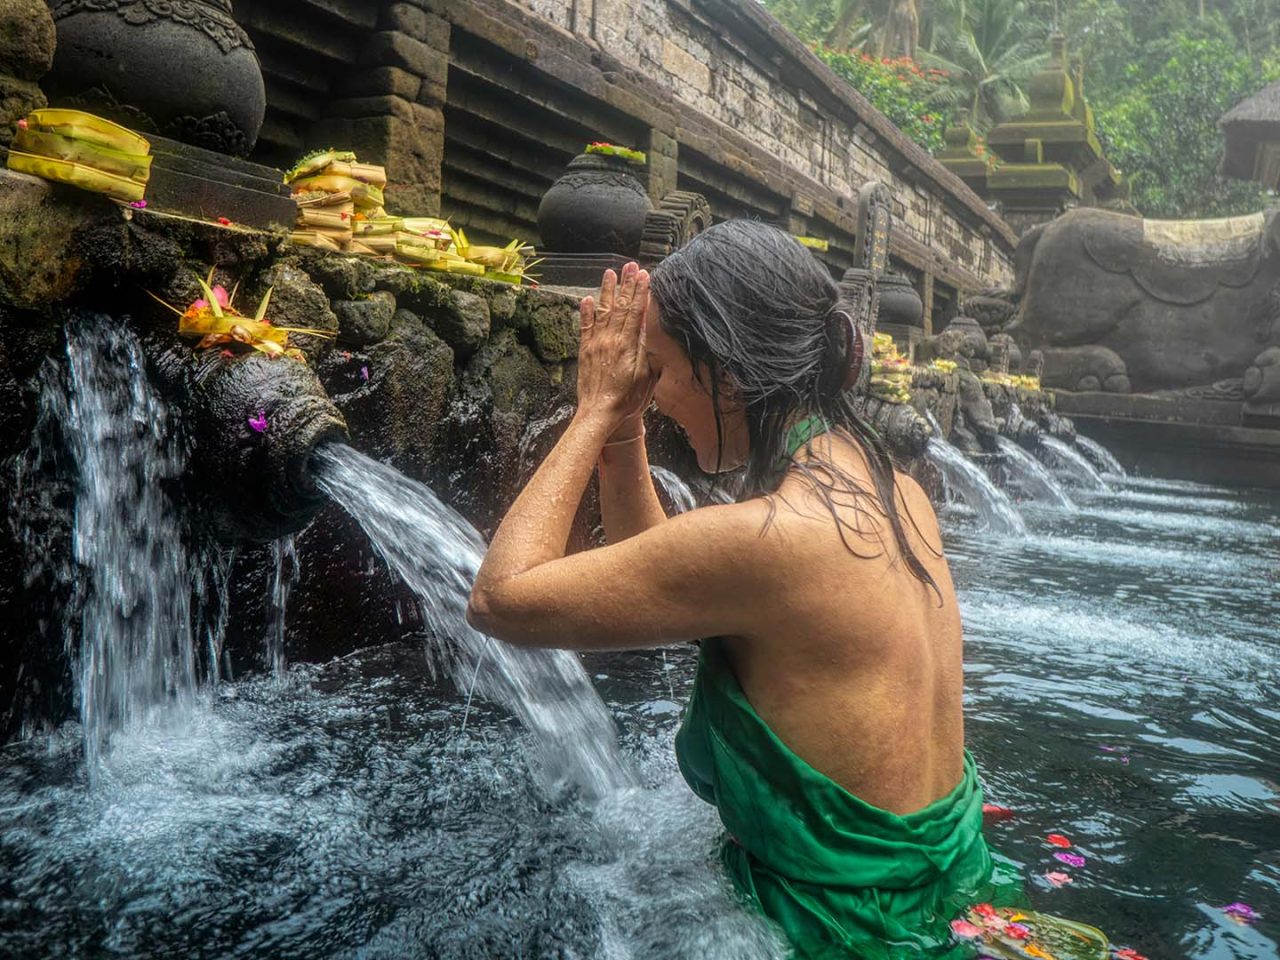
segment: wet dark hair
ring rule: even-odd
[[[729,220],[707,229],[651,270],[651,291],[663,329],[683,347],[698,377],[706,370],[720,444],[723,440],[721,376],[725,375],[735,388],[735,400],[744,404],[750,444],[742,497],[773,494],[790,468],[807,477],[837,524],[844,546],[857,555],[845,532],[865,540],[862,518],[878,514],[887,520],[900,555],[912,575],[938,592],[937,585],[908,543],[896,505],[893,458],[876,432],[857,412],[854,394],[843,389],[852,359],[848,320],[857,308],[841,299],[839,287],[813,255],[786,232],[754,220]],[[785,449],[791,425],[808,416],[821,416],[835,432],[861,447],[870,466],[874,492],[806,444],[807,461],[798,461]],[[854,506],[854,523],[841,517],[837,501]]]

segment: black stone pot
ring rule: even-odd
[[[887,323],[921,327],[923,323],[923,302],[908,278],[900,274],[886,273],[876,278],[879,297],[879,323]]]
[[[654,210],[644,186],[635,174],[635,166],[621,158],[596,154],[580,154],[570,162],[565,172],[544,194],[537,213],[537,221],[543,249],[560,253],[611,253],[631,257],[638,255],[646,215]]]
[[[53,67],[42,83],[52,105],[85,109],[145,133],[155,133],[200,147],[235,156],[246,156],[255,144],[265,113],[265,90],[257,54],[246,32],[231,18],[231,0],[49,0],[58,35]]]

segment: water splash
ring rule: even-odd
[[[284,651],[287,606],[291,589],[298,581],[300,572],[294,535],[288,535],[273,542],[271,546],[274,569],[265,642],[265,659],[268,668],[276,678],[283,676],[286,665]]]
[[[926,445],[926,456],[939,471],[948,495],[960,498],[974,510],[982,524],[993,533],[1003,536],[1020,536],[1026,533],[1025,523],[1008,497],[992,483],[985,473],[945,439],[943,430],[930,412],[927,417],[934,433]]]
[[[633,784],[633,777],[620,758],[612,719],[575,655],[568,651],[517,648],[494,640],[472,629],[465,619],[467,600],[486,547],[478,533],[465,519],[437,499],[429,488],[343,444],[329,444],[317,451],[314,460],[317,484],[360,523],[378,553],[416,595],[427,627],[443,642],[438,659],[462,693],[471,689],[511,710],[536,737],[537,773],[544,789],[551,793],[571,784],[594,798]]]
[[[1002,436],[997,438],[997,443],[1001,452],[1006,456],[1006,462],[1021,488],[1034,499],[1065,509],[1074,510],[1075,505],[1066,492],[1047,469],[1025,451],[1015,442],[1008,438]]]
[[[1088,437],[1077,434],[1076,443],[1089,457],[1102,473],[1120,477],[1127,477],[1128,473],[1110,451],[1104,446]]]
[[[1074,482],[1083,487],[1097,491],[1105,491],[1110,489],[1091,463],[1072,447],[1055,437],[1046,436],[1041,439],[1042,449],[1048,451],[1055,464]]]
[[[167,407],[148,385],[140,343],[129,330],[105,317],[83,317],[67,325],[66,376],[49,370],[41,400],[44,415],[59,423],[75,477],[72,552],[75,566],[73,591],[64,638],[74,663],[86,763],[91,782],[98,781],[111,735],[138,729],[167,705],[190,709],[196,697],[197,671],[191,572],[178,510],[166,492],[166,485],[182,471],[183,457],[173,438]]]
[[[576,404],[563,404],[549,415],[529,421],[520,439],[517,450],[517,460],[522,474],[534,464],[533,455],[538,447],[542,437],[559,425],[569,420],[576,411]]]
[[[696,497],[688,484],[671,470],[657,465],[650,465],[650,473],[666,494],[676,512],[681,513],[697,508]]]

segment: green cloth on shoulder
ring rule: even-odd
[[[865,803],[794,754],[761,719],[742,692],[717,639],[703,641],[693,694],[676,740],[677,757],[685,779],[701,798],[717,806],[728,835],[721,856],[738,889],[783,928],[799,958],[852,957],[883,960],[973,956],[972,948],[959,945],[950,935],[949,923],[989,889],[993,863],[982,834],[982,794],[973,760],[966,750],[962,781],[949,795],[912,814],[900,816]]]

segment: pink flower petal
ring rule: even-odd
[[[981,928],[974,924],[962,919],[958,919],[951,922],[950,927],[953,933],[957,936],[966,939],[974,939],[980,937],[983,932]]]
[[[360,371],[361,377],[363,381],[369,381],[369,371],[367,366],[362,366]]]
[[[984,820],[991,821],[1001,821],[1011,819],[1015,816],[1014,811],[1009,808],[995,804],[989,803],[984,803],[982,807],[982,812]]]
[[[1053,857],[1057,860],[1070,866],[1078,868],[1084,867],[1086,863],[1085,857],[1077,854],[1060,851],[1054,853]]]
[[[1051,845],[1062,848],[1068,848],[1072,846],[1071,842],[1066,836],[1056,833],[1046,835],[1046,841]]]
[[[1256,910],[1249,905],[1242,902],[1234,902],[1221,908],[1224,913],[1234,920],[1241,923],[1251,923],[1258,919],[1260,915]]]
[[[1054,872],[1049,872],[1044,875],[1046,880],[1055,888],[1059,888],[1073,882],[1073,878],[1068,874],[1056,871]]]
[[[251,429],[258,433],[262,433],[266,431],[268,424],[265,415],[265,411],[260,409],[257,413],[256,417],[251,415],[248,419],[248,424]]]
[[[221,306],[225,307],[229,305],[229,297],[225,288],[221,284],[213,286],[213,293],[216,300]]]

